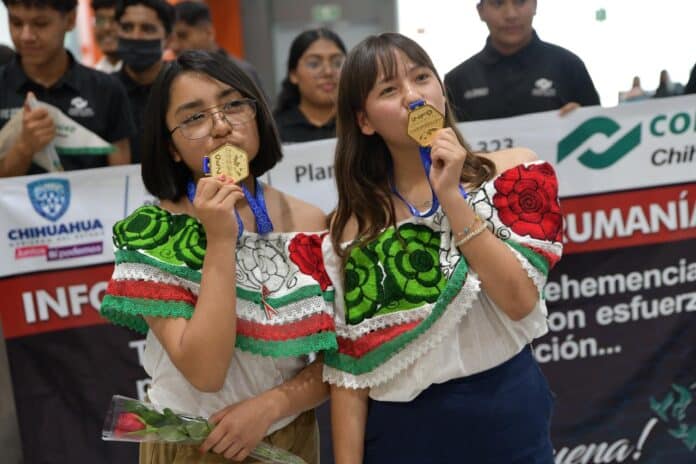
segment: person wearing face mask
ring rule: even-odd
[[[118,72],[121,68],[122,62],[117,53],[118,39],[117,27],[115,19],[115,11],[117,4],[117,0],[92,0],[91,4],[94,14],[94,36],[99,48],[103,54],[102,58],[95,64],[95,69],[107,73]]]
[[[132,163],[139,163],[141,159],[141,142],[144,111],[151,87],[163,65],[162,57],[171,33],[175,16],[173,7],[164,0],[125,0],[119,3],[115,15],[119,30],[118,54],[123,61],[123,68],[116,75],[126,88],[137,130],[136,134],[130,140]]]
[[[293,142],[302,142],[335,137],[336,100],[339,74],[346,55],[346,48],[340,37],[334,32],[325,28],[304,31],[295,38],[290,47],[287,69],[287,75],[282,84],[282,88],[277,100],[277,104],[274,115],[281,139],[284,143]]]
[[[0,70],[0,129],[15,115],[22,110],[22,127],[18,138],[0,153],[0,177],[17,176],[47,172],[32,161],[34,156],[52,142],[56,133],[55,123],[45,108],[30,108],[28,101],[30,95],[61,110],[65,115],[111,144],[115,149],[107,156],[58,154],[63,170],[85,169],[120,164],[127,164],[130,160],[129,136],[135,131],[123,87],[106,74],[81,65],[63,45],[66,33],[75,27],[77,0],[2,0],[8,12],[9,31],[16,51],[15,57]]]

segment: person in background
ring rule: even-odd
[[[8,11],[9,31],[17,53],[14,59],[0,69],[0,127],[4,126],[14,114],[23,108],[22,130],[18,139],[9,147],[0,161],[0,177],[40,173],[46,171],[33,163],[31,159],[54,139],[56,128],[52,118],[45,109],[31,109],[27,103],[28,95],[33,94],[38,100],[55,106],[69,117],[114,146],[114,151],[108,156],[58,154],[64,170],[82,169],[130,163],[128,139],[135,130],[125,92],[120,84],[104,73],[82,66],[63,45],[66,33],[75,27],[77,0],[2,0]]]
[[[215,53],[233,61],[251,76],[257,86],[263,90],[262,82],[255,68],[249,63],[230,54],[216,43],[215,36],[215,29],[212,21],[210,9],[204,2],[196,1],[182,1],[175,4],[175,20],[172,39],[169,46],[176,56],[187,50],[201,50]]]
[[[226,463],[231,459],[249,464],[259,461],[246,458],[260,440],[291,451],[309,464],[318,464],[317,427],[312,409],[327,398],[328,386],[322,382],[322,356],[311,362],[309,354],[336,347],[331,302],[333,292],[321,263],[320,239],[327,225],[323,211],[264,184],[257,180],[282,158],[281,147],[268,105],[248,75],[232,62],[202,51],[188,51],[166,64],[155,83],[146,109],[142,177],[147,191],[160,200],[157,206],[144,205],[114,226],[116,266],[102,302],[101,315],[116,323],[147,334],[144,367],[153,380],[147,394],[153,403],[198,416],[209,417],[215,428],[202,444],[142,443],[140,458],[141,464]],[[227,144],[243,151],[249,160],[250,175],[243,179],[203,175],[203,156]]]
[[[115,15],[119,30],[118,54],[123,61],[123,67],[115,76],[119,79],[126,89],[137,131],[130,141],[132,163],[139,163],[141,159],[141,145],[144,111],[151,87],[163,65],[162,57],[172,30],[174,15],[173,7],[164,0],[122,0],[118,5]]]
[[[660,98],[673,96],[680,95],[684,93],[684,86],[680,83],[672,81],[667,70],[662,70],[660,73],[659,84],[653,95],[653,98]]]
[[[625,92],[620,92],[619,99],[620,103],[633,102],[647,99],[650,96],[642,89],[640,77],[638,76],[634,76],[631,89]]]
[[[346,55],[346,48],[340,37],[334,32],[325,28],[307,30],[298,35],[291,44],[287,64],[287,74],[282,83],[282,88],[277,100],[274,116],[283,142],[300,142],[335,137],[335,117],[339,75]]]
[[[117,53],[118,41],[118,30],[115,18],[115,11],[118,0],[92,0],[91,4],[94,14],[94,34],[97,44],[103,55],[101,59],[96,63],[95,68],[100,71],[108,73],[118,72],[121,68],[122,62]]]
[[[600,103],[598,94],[587,70],[581,59],[566,49],[540,40],[532,25],[537,5],[537,0],[480,0],[477,5],[479,17],[488,26],[489,34],[484,49],[447,73],[444,80],[449,100],[452,105],[458,121],[480,120],[507,117],[536,112],[560,109],[561,116],[579,106],[592,106]]]
[[[442,84],[428,55],[416,42],[400,34],[389,33],[368,37],[349,52],[340,80],[337,109],[337,140],[334,170],[339,200],[322,247],[325,267],[335,289],[334,312],[339,349],[324,354],[324,380],[331,384],[331,416],[336,464],[505,463],[553,464],[550,428],[553,403],[551,391],[533,355],[530,342],[548,332],[546,305],[542,295],[548,271],[561,256],[563,221],[558,196],[558,182],[552,166],[524,147],[474,155],[456,128]],[[434,132],[422,147],[413,138],[412,109],[425,104],[418,119],[441,113],[444,127]],[[540,227],[535,215],[544,218]]]
[[[9,62],[13,59],[15,54],[13,49],[12,48],[2,44],[0,44],[0,66],[5,64]]]

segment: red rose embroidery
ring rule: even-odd
[[[528,235],[536,239],[547,240],[558,242],[562,236],[562,216],[559,204],[557,200],[558,192],[558,184],[552,167],[547,163],[525,166],[520,165],[503,173],[495,180],[494,185],[497,191],[492,199],[502,222],[513,230],[518,235]]]
[[[117,436],[144,429],[147,428],[145,424],[142,420],[137,414],[128,412],[129,413],[123,413],[119,415],[115,429],[115,433]]]
[[[322,236],[316,235],[308,235],[300,233],[295,236],[291,241],[289,245],[290,259],[299,267],[300,271],[313,277],[319,284],[322,290],[326,290],[331,283],[324,266],[321,249]]]

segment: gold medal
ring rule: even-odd
[[[421,146],[425,147],[430,145],[435,134],[438,130],[444,127],[444,116],[435,108],[429,104],[424,104],[412,110],[409,114],[409,118],[407,130],[408,135],[413,139]]]
[[[207,155],[204,160],[204,171],[207,175],[214,176],[224,175],[233,179],[237,182],[245,178],[249,175],[249,164],[247,154],[241,149],[235,146],[229,144],[225,144]]]

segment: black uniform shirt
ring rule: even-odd
[[[135,134],[130,137],[131,162],[135,164],[140,163],[142,158],[141,150],[145,107],[150,93],[151,85],[142,85],[133,80],[127,73],[124,66],[122,69],[111,75],[116,77],[121,83],[126,91],[128,98],[133,120],[135,124],[136,130]]]
[[[0,128],[4,126],[15,113],[21,110],[24,104],[27,92],[32,91],[38,100],[52,105],[60,109],[64,114],[110,143],[116,142],[129,137],[135,130],[131,117],[128,102],[123,87],[109,75],[86,67],[75,61],[74,57],[68,51],[69,63],[67,71],[55,84],[48,88],[31,80],[25,73],[21,66],[21,58],[18,54],[12,61],[0,68]],[[58,155],[65,170],[73,170],[107,166],[107,156],[77,155]],[[32,163],[28,174],[43,173],[44,169]]]
[[[321,126],[316,126],[309,122],[302,112],[295,106],[275,115],[275,121],[278,128],[281,140],[284,143],[303,142],[336,137],[336,129],[335,118]]]
[[[458,121],[494,119],[557,109],[570,102],[576,102],[583,106],[599,105],[599,97],[585,66],[581,59],[566,49],[540,40],[534,31],[532,41],[517,53],[508,56],[500,54],[493,46],[489,37],[483,50],[446,74],[445,81],[448,97]]]

